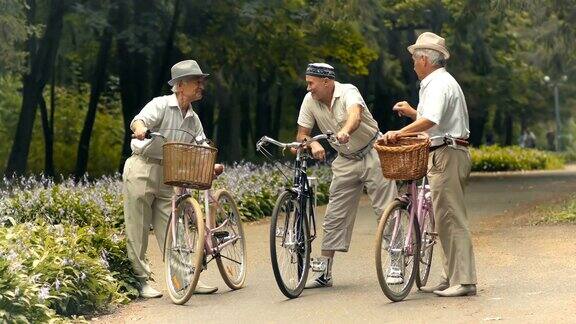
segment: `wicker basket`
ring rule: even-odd
[[[208,147],[186,143],[171,142],[163,144],[164,184],[169,185],[204,190],[211,188],[212,184],[214,169],[214,164],[216,159],[217,149],[212,147]]]
[[[382,171],[385,178],[396,180],[414,180],[419,179],[426,175],[427,169],[430,140],[426,133],[416,133],[406,137],[402,137],[395,143],[384,144],[383,140],[378,140],[374,145],[379,155]]]

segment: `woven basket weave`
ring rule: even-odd
[[[214,164],[216,160],[217,149],[212,147],[208,147],[186,143],[171,142],[163,144],[164,183],[167,185],[197,189],[204,190],[211,188],[212,184],[214,169]]]
[[[381,166],[384,177],[395,180],[414,180],[419,179],[426,175],[430,142],[428,135],[425,133],[416,133],[406,137],[402,137],[395,143],[384,144],[383,139],[377,140],[374,146],[379,155]]]

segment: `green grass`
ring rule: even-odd
[[[539,208],[538,213],[542,216],[534,222],[535,225],[540,224],[572,223],[576,223],[576,195],[574,195],[569,198],[557,204]]]

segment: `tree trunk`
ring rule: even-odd
[[[93,77],[91,84],[91,90],[87,115],[84,124],[79,142],[77,156],[75,172],[75,180],[78,181],[83,177],[87,170],[87,166],[89,157],[89,150],[91,137],[97,111],[97,107],[100,96],[104,89],[107,78],[107,66],[112,40],[112,33],[109,27],[103,33],[98,54]]]
[[[512,116],[510,112],[506,112],[505,123],[505,143],[503,143],[507,146],[509,146],[513,144],[513,120]]]
[[[240,112],[237,107],[233,106],[234,101],[232,87],[228,81],[224,79],[221,72],[215,75],[217,88],[216,89],[218,94],[217,98],[218,106],[218,123],[216,139],[217,137],[217,146],[219,149],[219,160],[227,162],[233,162],[238,160],[241,158],[240,135],[240,125],[238,122],[240,119]]]
[[[156,80],[153,91],[153,95],[157,96],[161,93],[163,86],[165,86],[168,79],[167,77],[170,76],[169,70],[170,66],[171,58],[174,46],[174,41],[175,35],[177,28],[181,10],[181,0],[176,0],[174,6],[174,11],[168,35],[163,51],[161,58],[162,58],[162,62],[159,67]]]
[[[256,115],[256,125],[255,130],[256,140],[262,136],[266,135],[270,135],[271,110],[270,103],[270,89],[272,82],[266,78],[267,79],[263,79],[260,75],[257,82],[257,92]]]
[[[119,38],[117,41],[117,47],[119,79],[121,94],[122,110],[125,133],[123,141],[122,154],[121,162],[118,169],[122,173],[124,162],[131,154],[130,144],[131,136],[130,124],[133,118],[144,106],[150,99],[149,74],[149,61],[144,53],[135,51],[130,48],[129,40],[125,38]],[[131,23],[139,23],[130,16],[131,9],[126,1],[120,1],[118,7],[119,12],[116,16],[118,30],[126,30]],[[135,1],[134,10],[138,12],[138,17],[147,17],[142,13],[147,13],[147,9],[153,8],[152,4],[148,1]]]
[[[59,45],[63,24],[63,17],[66,9],[64,0],[55,0],[51,3],[49,16],[45,31],[36,54],[30,53],[33,57],[30,72],[23,79],[23,87],[22,94],[23,98],[21,111],[13,144],[5,172],[6,176],[20,175],[24,174],[26,170],[36,110],[43,90],[51,73],[54,59]]]
[[[54,177],[55,173],[53,154],[53,130],[51,127],[51,123],[48,117],[47,105],[43,96],[40,96],[39,108],[40,108],[45,148],[45,162],[44,171],[45,175],[50,177]]]
[[[274,117],[273,121],[272,128],[270,131],[270,136],[277,139],[279,138],[280,131],[281,127],[282,115],[283,87],[279,85],[278,87],[277,85],[276,101],[274,109]]]

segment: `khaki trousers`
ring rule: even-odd
[[[150,162],[138,155],[134,155],[127,159],[124,167],[123,174],[124,215],[127,243],[128,257],[138,278],[148,279],[151,273],[149,264],[146,260],[146,253],[148,245],[148,237],[151,223],[155,233],[161,252],[164,248],[165,233],[171,209],[171,199],[173,192],[173,188],[163,184],[163,169],[162,165]]]
[[[383,177],[377,152],[373,149],[361,160],[353,160],[338,156],[332,163],[333,176],[329,192],[329,200],[323,225],[324,236],[322,243],[322,250],[330,250],[347,252],[349,248],[356,215],[360,198],[365,187],[372,202],[372,206],[377,217],[380,218],[385,208],[397,195],[396,183]]]
[[[446,146],[430,153],[428,165],[429,170],[428,175],[431,190],[436,229],[438,233],[444,256],[444,272],[443,277],[448,280],[451,285],[464,284],[476,284],[477,282],[474,253],[469,228],[469,223],[464,200],[464,192],[471,170],[471,158],[467,149],[458,149]]]

